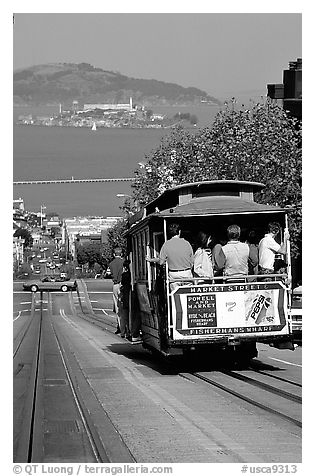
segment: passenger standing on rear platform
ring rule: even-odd
[[[270,222],[268,225],[268,233],[266,233],[263,239],[259,243],[259,275],[268,274],[274,274],[275,254],[278,253],[286,256],[287,248],[287,242],[290,236],[288,231],[284,231],[284,240],[281,245],[275,240],[276,236],[280,233],[280,225],[275,222]],[[270,278],[266,278],[263,280],[271,280]]]
[[[248,232],[246,243],[248,244],[250,252],[248,266],[248,274],[251,275],[257,275],[258,273],[258,242],[257,238],[256,233],[253,229]],[[249,278],[249,281],[253,281],[257,279],[254,276],[253,278]]]
[[[254,266],[256,261],[257,266],[257,256],[255,259],[254,252],[250,257],[250,249],[248,244],[239,241],[241,231],[239,225],[232,225],[228,227],[227,232],[228,240],[227,244],[222,247],[224,265],[223,266],[224,272],[224,276],[235,278],[240,278],[245,277],[248,273],[248,264],[250,258]]]
[[[118,305],[119,293],[120,295],[121,280],[123,269],[123,260],[121,256],[122,254],[122,249],[117,246],[114,250],[114,258],[109,265],[112,276],[113,284],[113,297],[114,311],[116,314],[117,324],[117,328],[114,334],[119,334],[121,331],[119,313]]]
[[[210,246],[212,240],[211,235],[207,234],[201,230],[197,237],[197,241],[198,247],[194,255],[194,264],[193,268],[194,274],[198,277],[202,277],[213,278],[214,272],[213,274],[212,252]]]
[[[162,246],[159,257],[155,258],[146,257],[147,262],[156,263],[163,265],[167,262],[169,274],[169,279],[171,283],[171,289],[174,289],[178,283],[173,282],[178,279],[182,279],[193,278],[192,271],[194,256],[193,250],[189,242],[180,236],[181,234],[181,230],[178,223],[171,223],[168,227],[168,234],[170,237]]]

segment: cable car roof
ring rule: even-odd
[[[254,193],[259,192],[266,186],[264,184],[256,182],[232,180],[213,180],[211,181],[202,181],[178,185],[166,190],[159,196],[147,204],[145,207],[147,214],[151,214],[157,208],[162,210],[186,203],[196,198],[231,196],[240,197],[250,201],[254,201]]]
[[[175,219],[180,217],[205,216],[241,214],[274,213],[285,213],[289,210],[276,206],[258,203],[254,201],[254,193],[260,192],[265,185],[257,182],[226,180],[216,180],[214,181],[204,181],[179,185],[165,191],[158,197],[149,203],[141,210],[129,218],[129,226],[133,227],[135,224],[144,219],[148,220],[151,217],[171,217]]]
[[[251,201],[245,200],[239,197],[234,197],[217,196],[213,197],[209,197],[202,199],[194,199],[187,203],[163,210],[159,212],[155,211],[149,215],[156,215],[165,217],[172,216],[174,217],[179,216],[206,215],[238,214],[249,213],[280,212],[286,212],[287,210],[274,205],[261,204]]]

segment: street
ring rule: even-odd
[[[112,309],[111,280],[93,279],[79,285],[78,293],[38,293],[22,292],[20,283],[14,283],[14,306],[13,313],[15,342],[22,342],[27,323],[40,316],[42,320],[43,357],[39,359],[44,367],[39,367],[38,396],[42,395],[35,413],[43,415],[45,424],[38,422],[33,429],[33,451],[44,461],[59,460],[94,461],[93,451],[88,449],[86,430],[80,422],[76,424],[75,439],[68,440],[73,431],[65,422],[80,421],[73,414],[73,395],[62,392],[64,402],[68,402],[61,413],[53,403],[57,392],[65,388],[56,359],[59,353],[66,365],[69,379],[77,382],[75,390],[83,413],[87,412],[89,418],[88,425],[99,437],[109,461],[167,462],[301,462],[301,428],[294,423],[299,417],[298,401],[287,400],[287,396],[293,392],[299,400],[301,380],[301,347],[293,351],[279,350],[260,344],[258,358],[254,359],[255,367],[242,372],[242,377],[249,377],[265,387],[257,388],[247,383],[233,384],[233,393],[226,392],[228,376],[223,375],[211,362],[194,363],[194,369],[186,363],[161,361],[138,345],[134,346],[114,333],[115,317]],[[23,383],[30,382],[21,372],[16,374],[14,402],[20,408],[26,408],[27,400],[21,405]],[[256,406],[240,397],[243,385],[257,402],[264,396],[263,406]],[[20,410],[15,429],[16,456],[20,450],[19,427],[26,417]],[[108,441],[105,418],[110,418],[110,431],[117,432],[121,438]],[[198,379],[200,375],[209,379],[220,379],[220,388]],[[60,430],[68,437],[67,451],[62,451],[66,440],[60,437]],[[56,356],[52,361],[53,340],[57,339]],[[271,386],[278,387],[279,394],[269,393]],[[279,408],[269,411],[276,400]],[[47,387],[48,381],[55,385]],[[38,444],[42,449],[38,454]]]

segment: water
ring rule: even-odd
[[[96,133],[88,129],[35,126],[14,126],[13,171],[14,181],[77,178],[95,178],[132,177],[139,163],[159,145],[161,138],[171,131],[164,129],[98,129]],[[117,216],[121,214],[119,207],[123,200],[116,197],[117,193],[131,194],[131,182],[102,183],[29,185],[14,185],[14,198],[23,198],[26,210],[39,211],[41,204],[45,204],[47,213],[54,211],[63,217],[69,216],[90,215]],[[218,107],[160,107],[153,108],[155,112],[173,115],[177,112],[189,112],[196,115],[199,120],[198,127],[212,124]],[[59,109],[55,106],[35,108],[18,107],[14,109],[14,118],[21,114],[55,114]]]

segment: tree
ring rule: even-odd
[[[123,256],[126,256],[127,246],[126,239],[121,235],[126,231],[128,226],[128,221],[126,217],[118,221],[113,227],[108,230],[107,235],[107,242],[103,245],[102,250],[102,256],[105,262],[108,263],[113,259],[114,255],[114,247],[121,247],[122,249]]]
[[[135,180],[133,184],[133,197],[139,204],[143,205],[154,199],[166,189],[184,183],[206,180],[229,179],[263,182],[266,186],[256,198],[260,202],[291,208],[289,220],[293,256],[297,256],[301,251],[301,173],[302,161],[301,138],[301,123],[296,119],[289,117],[282,108],[269,102],[262,104],[253,104],[250,109],[237,109],[234,97],[223,110],[218,113],[211,129],[207,127],[199,130],[192,134],[180,128],[174,129],[171,134],[163,139],[159,146],[135,172]]]
[[[51,232],[50,233],[53,238],[58,234],[60,233],[60,227],[56,227],[54,225],[51,229]]]
[[[76,251],[77,260],[79,265],[83,265],[87,263],[88,263],[89,267],[93,267],[95,263],[97,263],[101,264],[100,244],[96,243],[89,243],[82,245],[78,245]]]
[[[25,240],[23,247],[25,248],[32,247],[33,243],[33,239],[31,233],[26,229],[24,228],[20,228],[16,230],[13,236],[16,237],[20,238]]]

